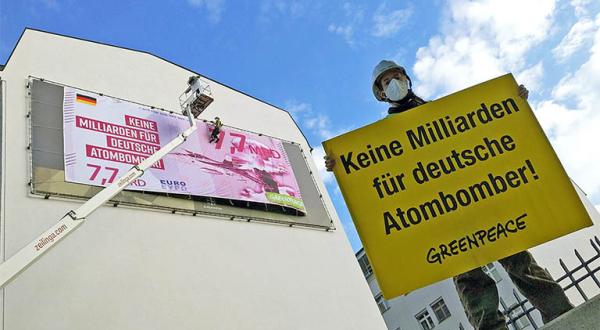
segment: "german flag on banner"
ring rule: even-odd
[[[79,102],[95,106],[96,104],[96,99],[91,97],[80,94],[76,94],[76,101]]]

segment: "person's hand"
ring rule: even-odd
[[[528,98],[529,91],[527,89],[523,84],[520,84],[518,87],[518,93],[519,97],[523,98],[525,100],[529,99]]]
[[[326,155],[324,156],[325,162],[325,166],[327,171],[333,171],[333,167],[334,167],[336,163],[335,159],[332,158]]]

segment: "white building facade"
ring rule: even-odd
[[[325,209],[331,218],[331,227],[326,230],[251,221],[231,221],[229,217],[164,211],[141,207],[107,205],[99,209],[79,228],[3,288],[0,328],[4,330],[37,329],[382,329],[386,327],[369,290],[321,180],[315,177],[313,188],[321,192]],[[28,115],[31,100],[26,86],[33,77],[159,108],[179,111],[178,97],[193,72],[151,54],[30,29],[26,29],[0,74],[2,115],[2,179],[0,223],[1,253],[4,261],[56,222],[67,212],[81,205],[83,201],[35,195],[30,188],[31,154],[29,140],[30,122]],[[218,115],[226,125],[292,142],[300,148],[310,171],[318,173],[310,155],[310,147],[289,113],[208,78],[215,101],[201,117],[208,119]]]
[[[388,328],[392,330],[428,330],[437,329],[442,330],[473,329],[468,320],[458,296],[452,279],[447,279],[390,300],[384,299],[364,250],[360,250],[356,255],[359,263]],[[496,285],[500,296],[508,307],[518,302],[513,294],[514,286],[506,273],[499,263],[495,262],[484,266],[484,271],[496,281]],[[534,329],[527,317],[520,317],[511,329]],[[538,326],[542,324],[540,313],[536,311],[532,313],[533,320]]]

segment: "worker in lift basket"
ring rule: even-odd
[[[537,265],[532,255],[526,250],[499,260],[520,292],[540,311],[543,321],[546,323],[573,308],[560,285],[554,281],[548,272]],[[498,310],[499,304],[499,295],[494,280],[484,273],[480,267],[454,277],[454,282],[465,311],[470,322],[475,329],[507,329],[505,316]],[[390,104],[388,116],[404,112],[427,102],[413,93],[411,80],[404,68],[391,61],[383,60],[375,67],[372,77],[372,90],[376,99]],[[327,170],[331,172],[335,164],[335,159],[325,156],[325,165]],[[518,91],[519,96],[527,100],[529,91],[521,84]]]
[[[222,125],[223,125],[219,117],[215,117],[215,119],[214,121],[210,121],[213,125],[213,129],[210,136],[209,143],[212,143],[213,141],[218,142],[219,140],[219,135]]]

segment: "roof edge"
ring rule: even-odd
[[[27,30],[58,36],[97,44],[126,50],[149,55],[188,71],[218,83],[225,87],[249,97],[253,99],[287,113],[290,117],[304,138],[311,151],[313,148],[302,130],[289,111],[251,95],[232,87],[217,80],[199,73],[182,65],[173,62],[162,57],[146,51],[131,48],[87,39],[43,30],[29,27],[25,27],[10,54],[4,65],[0,65],[2,72],[8,65],[11,58]]]

